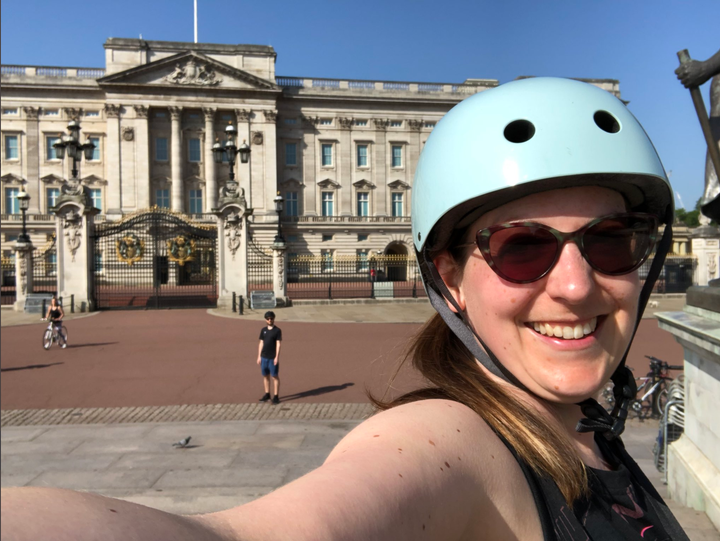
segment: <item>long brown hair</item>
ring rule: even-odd
[[[407,393],[398,398],[387,401],[370,397],[374,405],[381,410],[422,399],[443,398],[460,402],[475,411],[494,431],[511,445],[521,459],[538,474],[550,477],[556,483],[570,508],[578,498],[589,495],[587,471],[570,437],[553,422],[498,383],[480,369],[475,358],[439,315],[435,314],[419,331],[410,342],[401,366],[411,359],[413,365],[432,385]],[[456,263],[467,259],[468,252],[460,253],[456,250],[449,250]],[[457,268],[461,273],[461,264]]]

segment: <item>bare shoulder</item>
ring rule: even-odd
[[[253,524],[260,528],[265,515],[270,516],[278,529],[292,523],[294,539],[304,539],[297,531],[313,532],[307,539],[416,539],[421,536],[428,539],[513,539],[527,533],[525,527],[511,532],[509,525],[525,519],[527,508],[514,504],[513,482],[495,472],[517,466],[503,444],[480,417],[464,405],[447,400],[426,400],[401,406],[376,415],[361,424],[341,441],[320,468],[264,498],[223,514],[223,519],[243,526],[239,532],[243,538],[254,539]],[[508,474],[517,481],[517,471]],[[534,535],[525,535],[523,539],[533,539]],[[520,471],[519,483],[525,482]],[[528,502],[520,497],[522,506]]]

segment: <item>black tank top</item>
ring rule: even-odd
[[[50,314],[50,318],[54,320],[60,317],[60,312],[59,308],[53,309],[51,307]]]
[[[588,468],[588,477],[591,496],[574,502],[573,509],[569,509],[557,485],[547,477],[539,475],[517,456],[513,448],[503,441],[515,457],[524,473],[534,498],[541,521],[544,541],[616,541],[625,540],[670,541],[690,541],[655,489],[618,440],[609,443],[601,434],[596,434],[595,439],[607,462],[613,467],[614,471],[607,471]]]

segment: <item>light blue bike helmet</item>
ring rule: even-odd
[[[451,110],[438,124],[427,141],[421,155],[414,180],[412,204],[412,235],[426,290],[433,306],[476,358],[494,374],[524,388],[487,348],[488,355],[478,345],[476,339],[484,345],[460,310],[456,313],[448,308],[446,301],[455,304],[432,262],[432,256],[446,247],[454,232],[466,228],[485,212],[514,200],[539,192],[575,186],[603,186],[621,192],[632,211],[652,213],[666,226],[641,296],[636,328],[671,242],[671,224],[674,216],[673,193],[657,152],[641,125],[617,97],[593,85],[573,80],[554,78],[530,78],[514,81],[469,97]],[[620,435],[631,393],[634,399],[634,378],[628,378],[624,358],[614,376],[617,398],[612,420],[590,411],[594,406],[587,401],[581,405],[590,422],[602,425],[587,429]]]

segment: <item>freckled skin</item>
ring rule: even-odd
[[[434,446],[435,446],[435,443],[431,440],[429,440],[429,443]]]

